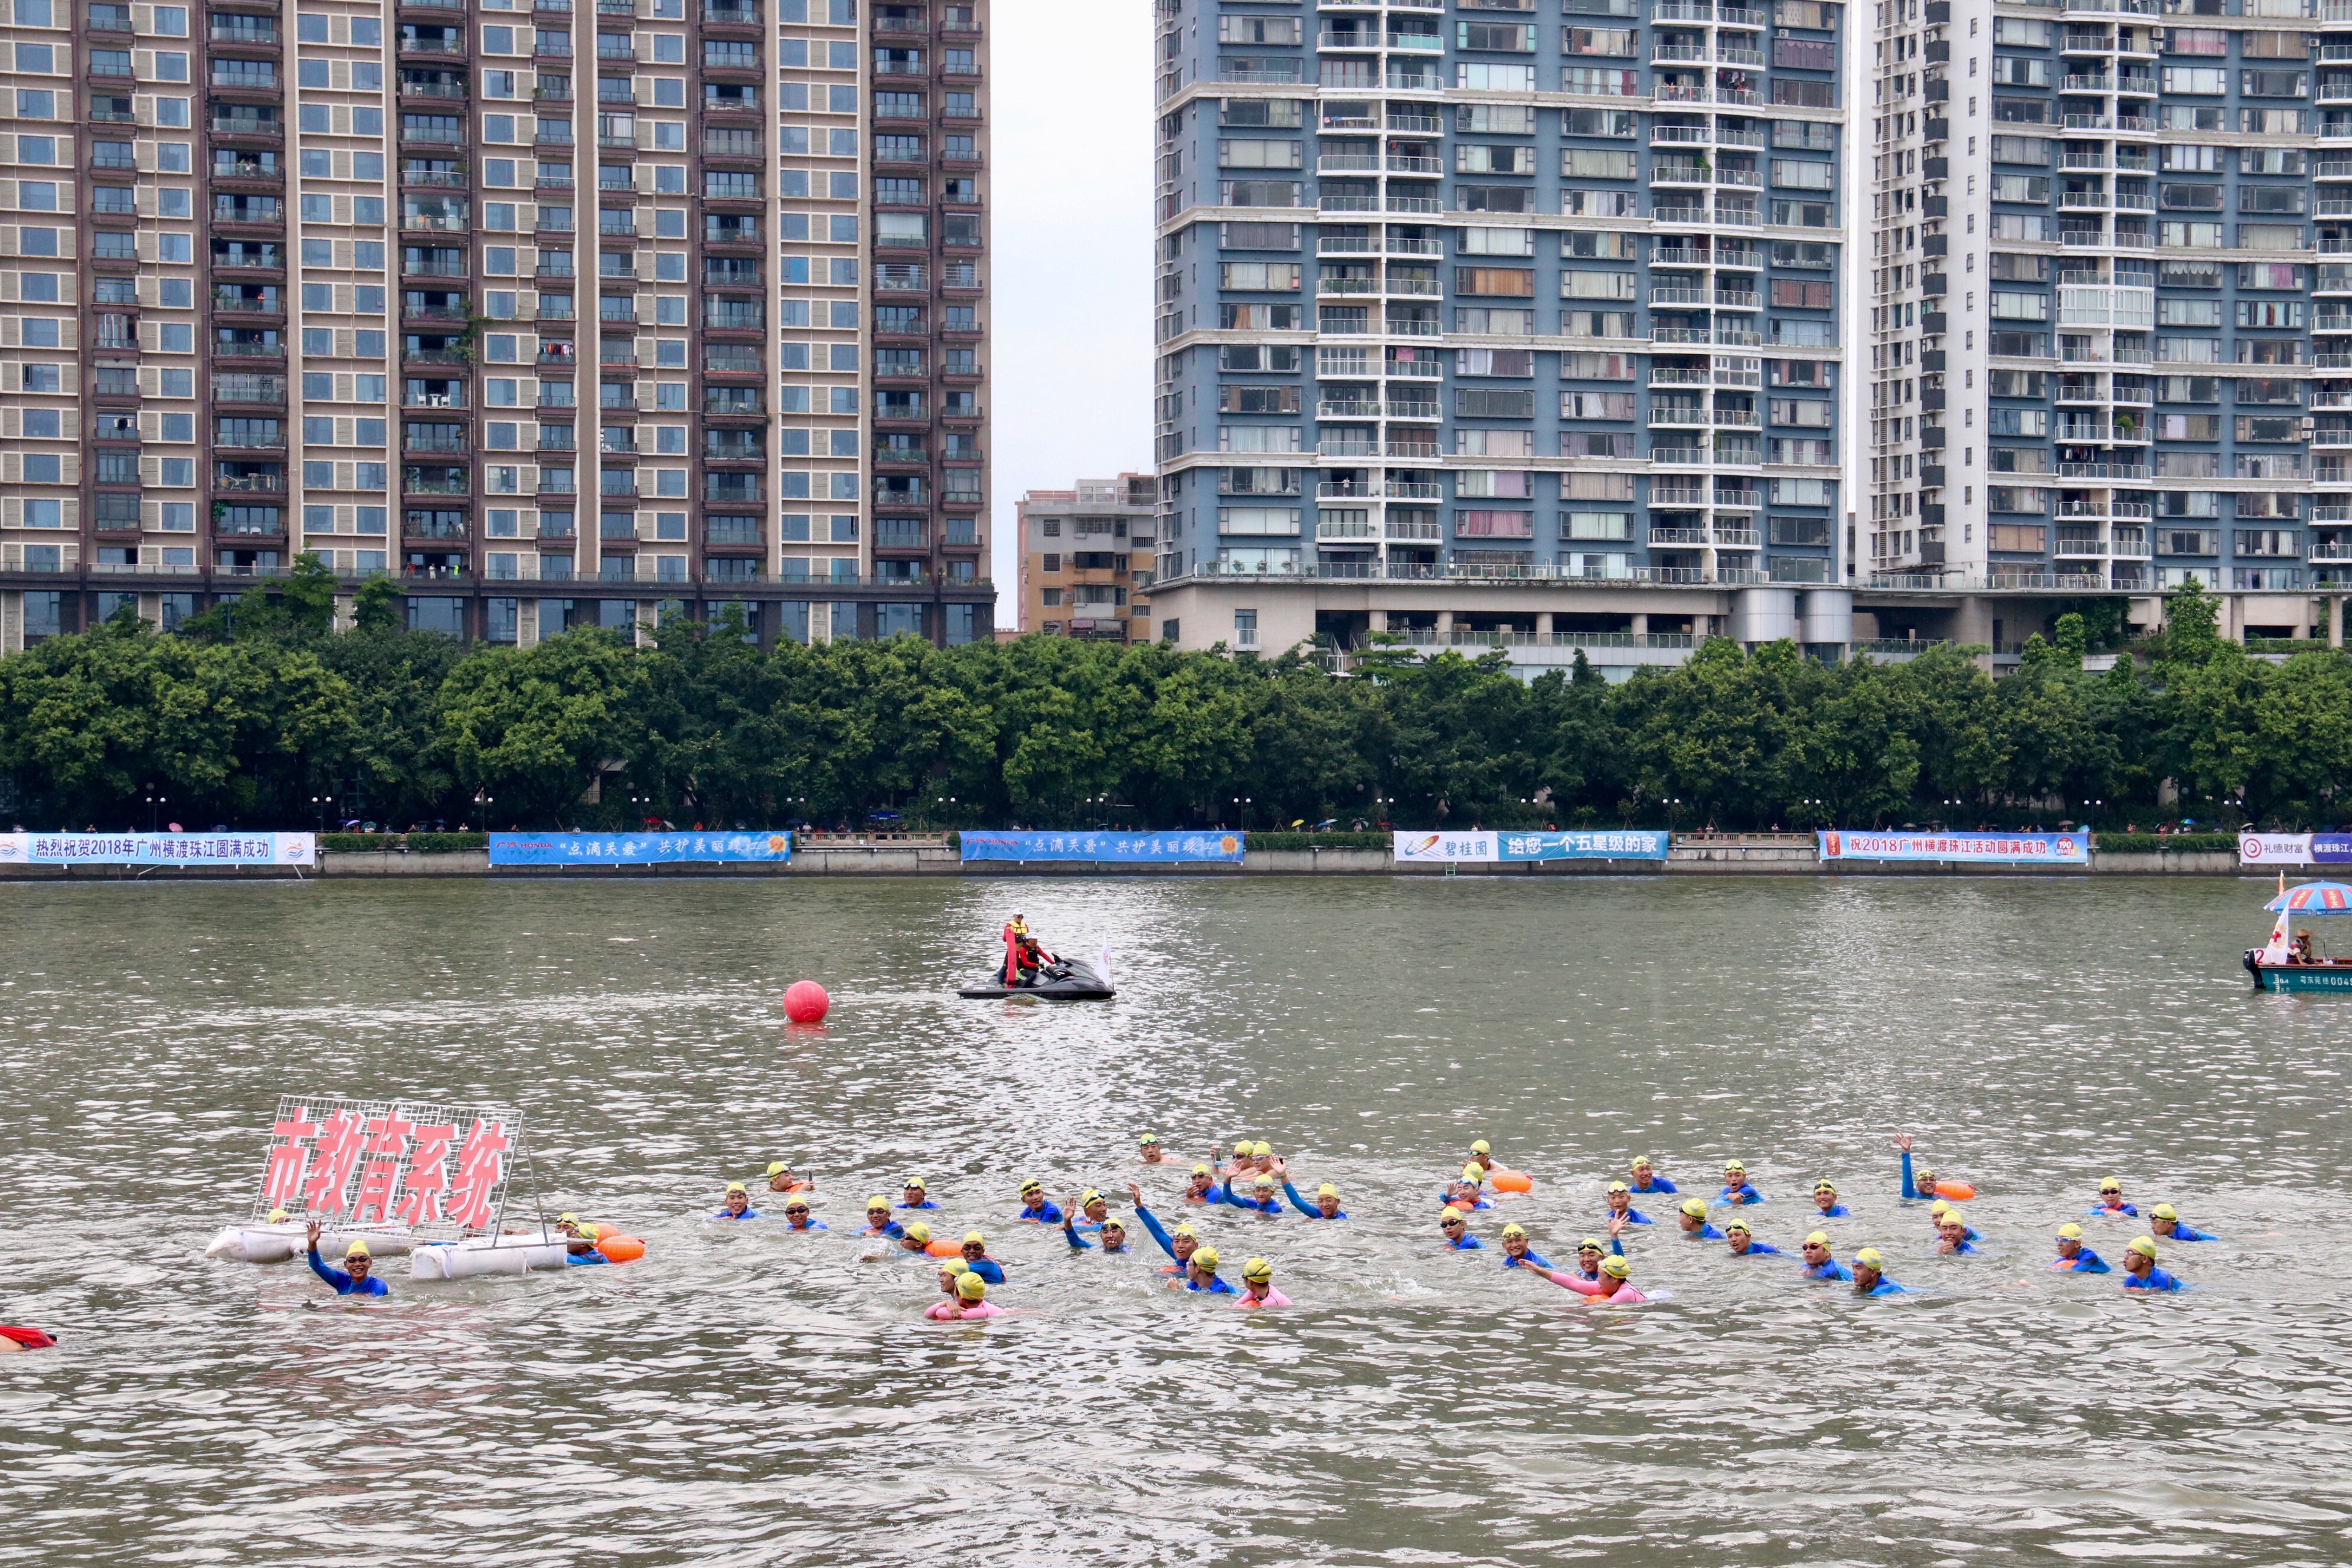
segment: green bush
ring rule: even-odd
[[[413,832],[405,835],[405,847],[412,853],[448,853],[486,850],[488,846],[487,833]]]
[[[320,836],[319,846],[323,851],[343,853],[392,851],[400,848],[402,836],[395,834],[327,833]]]
[[[1393,841],[1391,833],[1314,832],[1254,832],[1245,835],[1245,849],[1255,851],[1297,851],[1312,849],[1389,850]]]
[[[2236,852],[2239,837],[2230,833],[2194,833],[2169,835],[2101,833],[2095,836],[2095,848],[2103,853],[2189,853]]]

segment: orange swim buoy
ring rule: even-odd
[[[1489,1180],[1494,1188],[1499,1193],[1527,1194],[1532,1192],[1533,1181],[1529,1174],[1496,1168],[1489,1172]]]
[[[941,1237],[928,1243],[925,1249],[929,1256],[941,1258],[961,1256],[962,1243],[955,1239]]]
[[[1950,1182],[1938,1182],[1935,1189],[1937,1195],[1954,1202],[1966,1202],[1975,1199],[1978,1190],[1969,1184]]]
[[[596,1249],[609,1263],[617,1264],[637,1260],[645,1255],[646,1247],[641,1239],[619,1235],[603,1237],[596,1244]]]

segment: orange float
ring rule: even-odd
[[[645,1256],[646,1247],[641,1239],[619,1235],[608,1235],[596,1241],[596,1249],[609,1263],[617,1264],[637,1260]]]
[[[942,1237],[927,1243],[925,1250],[930,1256],[942,1258],[961,1256],[962,1245],[960,1240]]]
[[[1953,1202],[1966,1202],[1975,1199],[1978,1191],[1972,1184],[1952,1182],[1937,1182],[1935,1190],[1937,1195]]]
[[[1532,1193],[1533,1178],[1526,1173],[1496,1168],[1489,1171],[1488,1181],[1498,1193],[1526,1194]]]

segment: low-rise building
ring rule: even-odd
[[[1080,479],[1071,490],[1029,490],[1018,503],[1020,631],[1123,642],[1152,640],[1150,595],[1157,543],[1157,481],[1152,475],[1128,473],[1112,479]]]

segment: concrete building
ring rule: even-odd
[[[584,624],[628,629],[671,607],[741,603],[763,639],[918,633],[955,642],[991,634],[992,591],[986,582],[987,6],[808,0],[326,0],[296,10],[262,0],[187,6],[12,0],[0,32],[1,294],[15,320],[0,331],[0,650],[84,626],[129,603],[165,626],[314,552],[345,581],[397,574],[411,625],[510,644]]]
[[[2052,616],[2084,599],[2115,599],[2134,625],[2158,623],[2161,590],[2190,576],[2224,595],[2229,627],[2302,637],[2322,623],[2352,549],[2352,474],[2325,449],[2352,331],[2325,297],[2352,214],[2330,185],[2327,28],[2345,0],[2228,0],[2231,16],[2155,18],[2154,0],[1890,0],[1853,7],[1824,0],[1390,0],[1384,5],[1160,0],[1158,60],[1159,632],[1189,647],[1346,647],[1378,630],[1426,647],[1505,643],[1528,670],[1585,656],[1614,675],[1679,658],[1708,634],[1896,655],[1923,638],[1990,644],[2000,662]]]
[[[1157,482],[1152,475],[1129,473],[1107,480],[1079,480],[1073,490],[1029,490],[1018,503],[1020,552],[1018,626],[1021,631],[1124,642],[1152,640],[1155,636],[1149,596],[1156,566]]]

